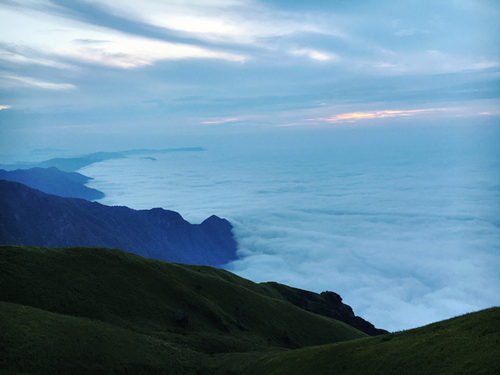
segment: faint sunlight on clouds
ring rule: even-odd
[[[329,122],[355,121],[365,119],[374,119],[390,117],[405,117],[412,116],[424,112],[428,112],[440,110],[444,109],[416,109],[414,110],[385,110],[370,112],[359,112],[345,113],[337,115],[321,120]]]
[[[325,61],[336,60],[339,58],[334,54],[319,51],[312,49],[296,49],[289,51],[289,53],[294,56],[305,56],[311,59],[318,61]]]
[[[26,50],[30,49],[37,53],[51,54],[59,57],[76,59],[80,61],[122,68],[134,68],[149,65],[162,60],[197,59],[220,59],[235,62],[244,62],[246,58],[242,55],[188,44],[166,42],[161,40],[132,35],[105,28],[91,25],[49,14],[35,11],[26,11],[22,12],[15,8],[2,8],[0,15],[0,24],[4,25],[2,38],[17,46],[20,46]],[[3,59],[31,61],[44,65],[51,65],[57,67],[58,62],[53,62],[49,60],[41,60],[34,57],[3,53]]]
[[[139,2],[132,0],[126,0],[119,2],[108,0],[90,0],[90,2],[98,5],[117,15],[130,19],[170,30],[189,33],[200,39],[225,43],[253,44],[264,41],[269,38],[280,37],[302,32],[326,34],[338,37],[345,37],[344,33],[330,25],[326,27],[321,26],[317,19],[313,22],[308,21],[304,14],[296,14],[282,10],[278,12],[255,1],[178,1],[160,2],[149,0]]]
[[[230,117],[232,118],[228,118],[217,120],[210,120],[202,121],[201,124],[220,124],[229,123],[237,121],[239,121],[239,118],[235,117]]]
[[[233,62],[244,62],[246,58],[241,55],[217,51],[195,46],[184,44],[172,43],[139,37],[135,37],[115,34],[108,41],[95,43],[91,41],[84,46],[80,45],[73,45],[68,47],[55,50],[58,54],[84,61],[127,69],[150,65],[156,62],[164,60],[197,59],[221,59]]]

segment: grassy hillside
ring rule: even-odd
[[[248,375],[311,374],[382,374],[386,375],[413,374],[476,374],[500,374],[500,308],[492,308],[412,330],[340,343],[293,350],[260,358],[243,373]]]
[[[170,374],[195,374],[195,368],[200,367],[200,356],[186,348],[182,350],[162,340],[109,324],[89,319],[53,313],[27,306],[4,302],[0,302],[0,373],[48,373],[71,374],[103,373],[156,374],[164,373],[166,368]]]
[[[122,251],[96,248],[41,248],[21,246],[0,246],[0,300],[24,306],[26,319],[19,327],[26,327],[32,320],[31,316],[38,316],[47,323],[47,331],[58,335],[63,332],[76,337],[83,343],[91,343],[94,336],[86,337],[86,332],[99,331],[100,327],[107,327],[110,347],[103,345],[110,350],[114,331],[117,339],[125,336],[124,343],[133,341],[136,334],[147,349],[149,345],[172,346],[182,351],[194,351],[207,354],[260,351],[272,348],[294,348],[364,337],[365,334],[341,322],[303,310],[285,301],[272,297],[266,287],[248,281],[226,271],[209,267],[177,264],[143,258]],[[33,347],[37,358],[48,350],[35,343]],[[77,359],[85,344],[72,349],[73,360]],[[13,305],[8,305],[3,313],[12,316]],[[34,331],[37,337],[43,337],[43,332]],[[65,316],[59,323],[57,317]],[[0,342],[5,342],[5,337],[1,337]],[[89,330],[77,328],[86,326]]]
[[[464,316],[410,331],[371,337],[342,322],[306,310],[323,310],[325,301],[322,296],[276,284],[257,284],[220,269],[171,263],[143,258],[122,251],[97,248],[41,248],[22,246],[0,246],[0,373],[72,374],[95,373],[136,374],[195,374],[199,375],[276,374],[491,374],[500,369],[500,309],[496,308]]]

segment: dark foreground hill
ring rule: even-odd
[[[91,178],[75,172],[64,172],[54,167],[46,168],[35,167],[28,169],[19,169],[11,171],[0,169],[0,180],[4,180],[18,182],[46,193],[57,195],[63,197],[80,198],[90,200],[95,200],[103,198],[104,194],[100,191],[84,186]]]
[[[22,246],[0,246],[0,369],[5,373],[42,374],[81,374],[96,373],[135,374],[249,374],[497,374],[500,369],[498,355],[500,348],[500,308],[490,309],[408,331],[369,337],[354,328],[330,318],[304,310],[282,298],[282,293],[268,283],[256,284],[223,270],[208,267],[168,263],[139,257],[122,251],[96,248],[38,248]]]
[[[122,251],[96,248],[39,248],[20,246],[0,246],[0,327],[0,367],[15,372],[38,373],[54,372],[61,373],[113,372],[121,373],[212,373],[217,370],[238,368],[266,352],[359,338],[367,336],[351,326],[327,317],[309,312],[279,298],[273,289],[264,284],[256,284],[223,270],[204,266],[192,266],[163,262],[139,257]]]
[[[360,374],[415,375],[428,374],[453,375],[462,374],[487,375],[500,374],[500,308],[496,307],[450,319],[412,330],[389,334],[377,337],[355,340],[334,344],[298,349],[262,357],[245,369],[244,375],[261,375]]]
[[[143,256],[156,259],[193,264],[222,265],[236,258],[236,243],[232,233],[232,225],[226,220],[213,215],[200,224],[191,224],[185,220],[176,212],[157,208],[149,210],[137,210],[116,206],[112,207],[80,199],[66,198],[50,195],[15,182],[0,181],[0,244],[22,244],[40,246],[96,246],[122,249]]]

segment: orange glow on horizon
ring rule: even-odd
[[[418,109],[414,110],[386,110],[370,112],[358,112],[346,113],[337,115],[324,119],[326,122],[331,122],[354,121],[360,119],[370,119],[392,117],[405,117],[410,116],[416,113],[424,112],[428,111],[432,111],[432,109]]]

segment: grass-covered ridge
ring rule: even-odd
[[[393,375],[406,374],[410,375],[433,374],[446,374],[453,375],[462,374],[487,375],[500,374],[500,308],[496,307],[428,325],[417,329],[328,345],[304,348],[266,356],[258,359],[243,372],[247,375],[267,375],[294,374],[298,375],[323,374],[376,374]]]
[[[0,246],[0,301],[12,303],[2,306],[3,313],[12,318],[14,306],[24,306],[26,321],[19,323],[20,333],[35,316],[51,324],[36,327],[36,337],[76,335],[78,342],[91,343],[91,339],[85,336],[87,332],[98,332],[105,323],[109,339],[116,331],[116,338],[125,337],[125,342],[137,334],[146,346],[161,343],[184,353],[197,352],[199,357],[221,353],[249,352],[283,348],[293,348],[352,339],[367,336],[356,329],[339,321],[303,310],[279,298],[274,298],[266,286],[253,283],[224,270],[203,266],[192,266],[165,262],[143,258],[123,251],[98,248],[42,248],[22,246]],[[73,348],[64,347],[62,352],[71,352],[76,361],[85,343]],[[47,364],[49,369],[59,361],[67,362],[67,358],[57,358]],[[32,350],[46,352],[41,343],[35,342]],[[56,345],[49,350],[59,351]],[[50,339],[56,343],[66,341]],[[78,328],[87,325],[88,330]],[[44,358],[38,354],[33,358]]]
[[[344,323],[313,312],[326,308],[321,296],[285,286],[267,283],[257,284],[220,269],[171,263],[143,258],[123,251],[98,248],[42,248],[22,246],[0,246],[0,373],[57,373],[64,374],[105,373],[128,374],[323,374],[492,374],[499,370],[500,336],[500,308],[494,308],[409,331],[371,337]]]

